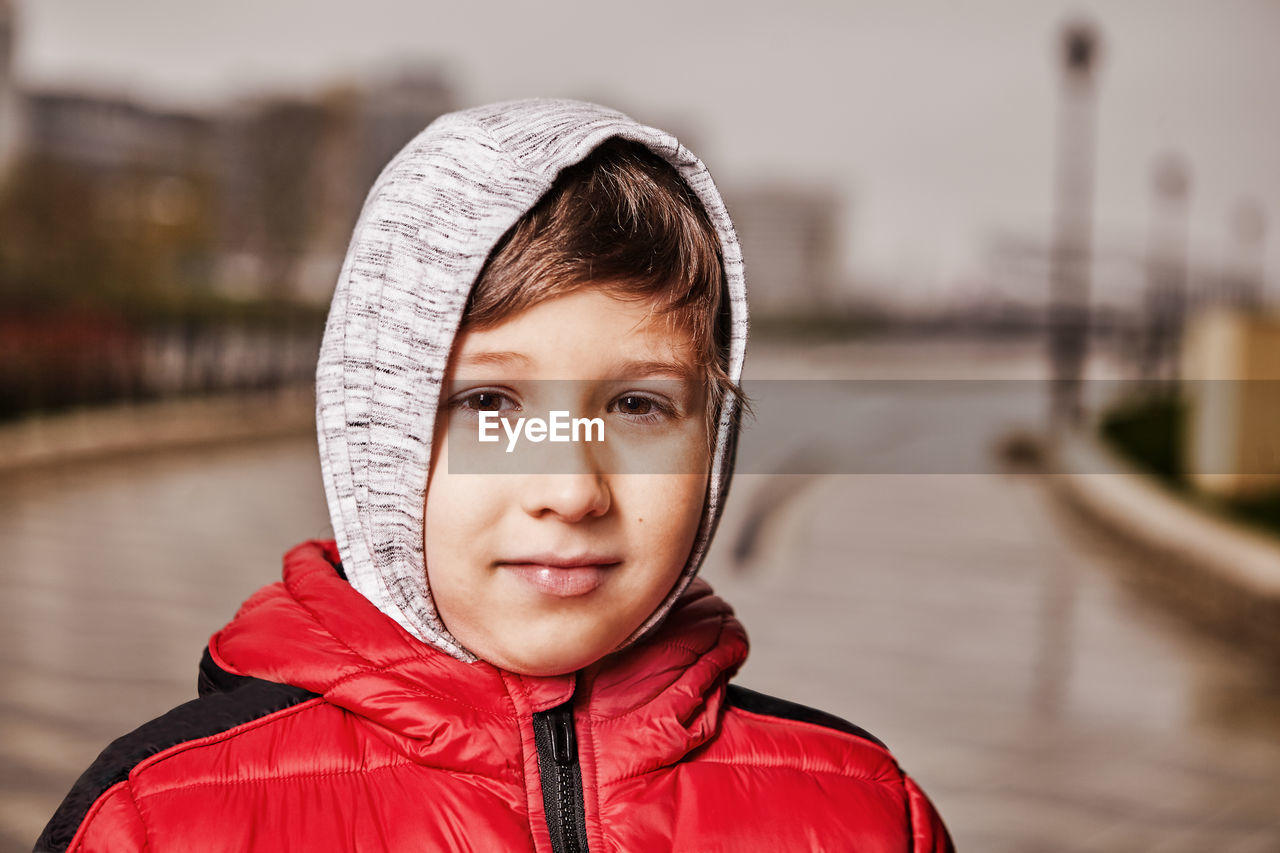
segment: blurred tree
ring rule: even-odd
[[[214,246],[214,227],[210,216],[212,189],[206,176],[151,173],[141,167],[103,175],[75,165],[36,155],[27,157],[8,182],[0,199],[0,298],[7,306],[31,309],[63,307],[113,311],[139,317],[168,312],[188,292],[206,287]]]
[[[149,327],[188,311],[191,299],[206,287],[214,248],[210,181],[198,175],[177,175],[138,167],[104,172],[35,153],[24,158],[0,192],[0,346],[0,416],[136,396],[142,392],[142,346]]]

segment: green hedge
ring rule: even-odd
[[[1188,480],[1181,454],[1189,411],[1185,401],[1170,393],[1155,393],[1132,398],[1103,415],[1099,428],[1102,439],[1123,457],[1184,495],[1188,499],[1209,510],[1273,534],[1280,535],[1280,489],[1242,499],[1228,500],[1216,498],[1194,492]]]

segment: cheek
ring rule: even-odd
[[[685,564],[700,522],[705,504],[710,464],[704,426],[691,422],[681,435],[673,437],[666,451],[665,470],[681,473],[627,474],[614,477],[618,490],[630,498],[619,502],[624,511],[632,546],[649,551],[659,560],[673,581]],[[680,460],[674,469],[670,460]]]
[[[424,517],[424,546],[428,549],[440,545],[456,547],[460,543],[469,543],[473,548],[482,545],[476,538],[495,521],[498,507],[491,490],[476,487],[476,477],[456,476],[452,477],[444,476],[433,480],[428,489]]]
[[[476,482],[492,479],[484,476],[449,475],[433,476],[428,488],[424,518],[424,558],[427,581],[438,615],[445,627],[464,647],[484,657],[487,619],[500,611],[493,606],[487,562],[494,529],[493,501],[476,487]]]
[[[492,488],[483,488],[491,478],[482,476],[452,475],[448,469],[447,453],[443,449],[436,457],[428,484],[424,509],[423,544],[428,583],[437,599],[447,596],[450,588],[472,582],[467,568],[483,557],[481,549],[485,539],[485,531],[491,526],[493,511]]]
[[[702,474],[679,474],[675,475],[641,475],[627,478],[626,489],[631,495],[629,519],[633,534],[641,547],[660,548],[668,560],[675,560],[682,567],[701,519],[705,498],[707,476]]]

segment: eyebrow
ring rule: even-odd
[[[626,360],[615,365],[610,372],[618,380],[632,380],[643,377],[668,376],[684,382],[694,382],[702,375],[697,367],[686,362],[677,360],[651,359]],[[523,353],[515,351],[481,351],[460,356],[459,365],[470,367],[491,365],[501,367],[517,366],[527,367],[533,365],[533,359]]]
[[[463,355],[458,363],[468,365],[491,365],[504,366],[516,363],[523,365],[530,365],[531,359],[525,354],[513,351],[482,351]]]
[[[615,366],[614,372],[619,378],[632,379],[643,376],[664,375],[672,376],[680,380],[694,380],[700,375],[700,371],[695,367],[685,362],[679,361],[657,360],[638,360],[624,362]]]

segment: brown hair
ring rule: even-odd
[[[719,237],[699,200],[671,165],[639,143],[612,137],[578,163],[563,170],[547,193],[503,235],[491,252],[475,283],[462,320],[468,328],[488,328],[527,308],[585,287],[599,288],[618,299],[654,302],[656,309],[690,334],[695,354],[705,372],[709,416],[713,419],[726,393],[740,393],[727,374],[729,318]],[[709,439],[714,437],[713,423],[708,423]]]

